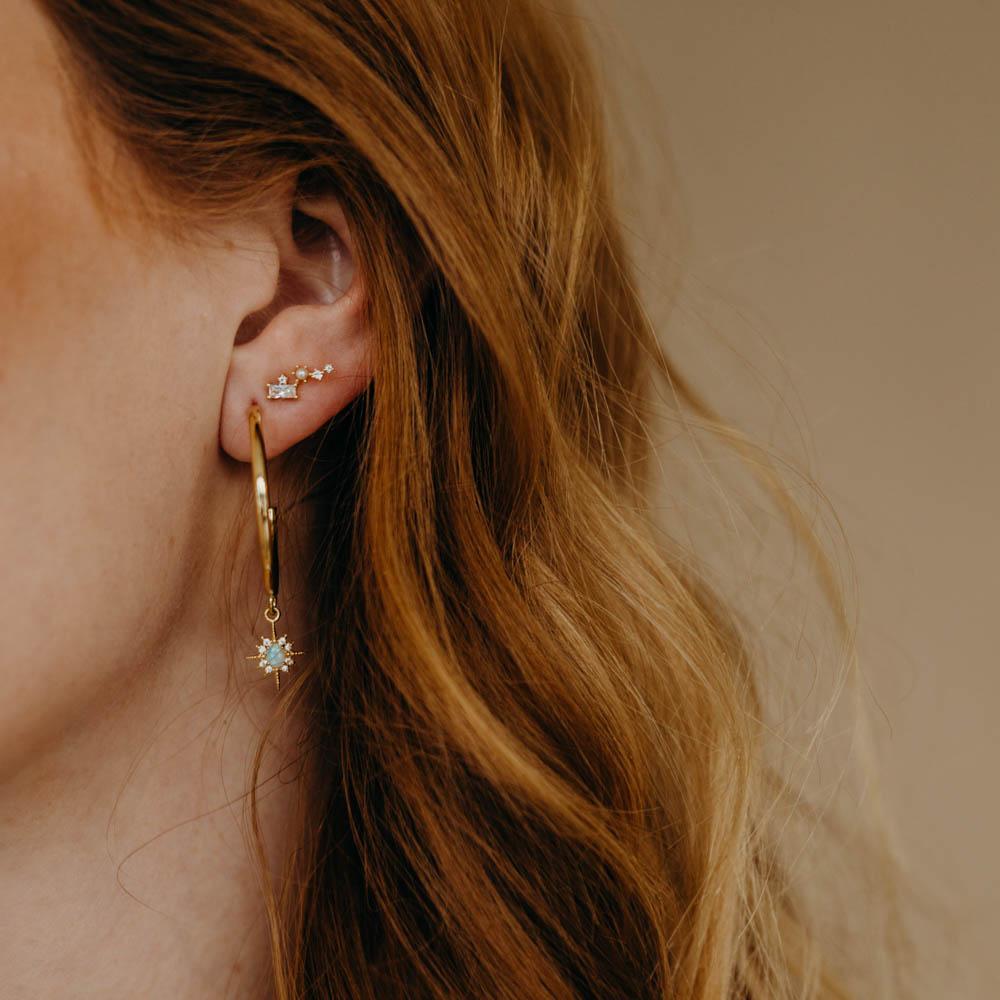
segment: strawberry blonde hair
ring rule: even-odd
[[[770,818],[783,787],[766,760],[759,663],[734,613],[693,568],[695,562],[651,518],[650,435],[658,387],[667,385],[675,415],[706,425],[772,478],[763,454],[722,425],[667,358],[642,308],[612,201],[601,105],[576,19],[525,0],[43,0],[83,97],[78,104],[116,138],[170,213],[194,221],[251,211],[288,182],[336,192],[349,219],[365,284],[376,371],[372,390],[299,450],[310,514],[316,650],[286,694],[305,720],[302,823],[292,868],[267,888],[277,998],[642,998],[780,1000],[844,996],[801,908]],[[788,492],[776,487],[778,501],[808,548],[817,542]]]

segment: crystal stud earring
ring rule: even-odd
[[[302,364],[298,365],[290,372],[282,373],[274,383],[267,383],[267,399],[299,399],[298,390],[299,386],[311,380],[320,381],[326,376],[334,373],[334,367],[331,363],[327,363],[321,369]]]

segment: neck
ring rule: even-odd
[[[88,711],[86,720],[25,762],[0,788],[0,957],[6,996],[25,998],[64,996],[141,996],[145,998],[264,997],[270,994],[268,934],[258,871],[249,844],[248,788],[252,759],[276,696],[272,683],[255,684],[252,695],[238,696],[240,685],[231,683],[220,633],[213,625],[196,638],[186,631],[182,652],[170,650],[162,663],[138,665],[132,676],[139,679]],[[281,866],[287,849],[279,836],[290,824],[295,784],[273,778],[285,758],[277,748],[265,756],[258,785],[262,826],[271,864]],[[238,642],[233,654],[237,671],[248,669]]]

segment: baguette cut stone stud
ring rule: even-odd
[[[269,383],[267,386],[267,398],[272,399],[298,399],[298,383]]]

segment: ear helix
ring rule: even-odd
[[[299,399],[298,392],[299,386],[307,383],[311,380],[320,381],[326,376],[333,374],[334,368],[333,364],[328,363],[319,369],[303,364],[299,364],[289,372],[282,373],[274,383],[267,383],[267,399]]]

